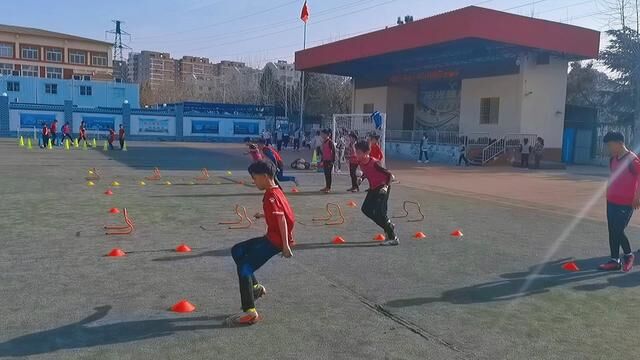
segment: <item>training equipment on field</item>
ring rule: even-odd
[[[195,177],[195,180],[200,181],[205,181],[210,179],[210,176],[208,171],[206,168],[202,168],[204,169],[201,169],[201,175]]]
[[[347,206],[353,208],[357,207],[357,203],[354,201],[349,201],[348,203],[347,201]]]
[[[25,142],[23,136],[20,136],[19,141],[19,147],[23,147],[25,146]]]
[[[375,134],[380,136],[380,147],[386,159],[386,152],[385,148],[386,140],[386,121],[387,117],[385,113],[375,112],[371,114],[334,114],[332,121],[333,140],[337,141],[339,137],[343,135],[346,137],[351,132],[356,133],[359,140],[366,140],[369,135]],[[341,133],[343,129],[346,130],[346,134]]]
[[[122,151],[126,151],[124,152],[128,151],[127,147],[127,143],[125,142],[124,141]]]
[[[450,235],[454,237],[458,237],[459,238],[464,236],[464,235],[460,229],[456,229],[458,230],[453,231]]]
[[[70,141],[69,139],[65,139],[65,150],[70,150]]]
[[[176,247],[175,251],[180,253],[184,253],[191,252],[192,250],[189,246],[185,244],[182,244],[177,247]]]
[[[100,175],[97,169],[95,168],[93,168],[87,171],[89,175],[84,179],[94,181],[100,180]]]
[[[254,222],[248,217],[246,208],[238,205],[236,205],[234,210],[235,214],[239,219],[235,221],[224,221],[217,223],[220,225],[232,225],[227,228],[232,229],[245,229],[251,227]]]
[[[117,208],[111,208],[109,211],[109,213],[114,214],[119,214],[120,212],[121,211]]]
[[[562,265],[562,269],[571,272],[577,272],[581,270],[579,268],[575,262],[569,262]]]
[[[47,149],[49,149],[49,150],[53,149],[52,144],[52,140],[50,139],[48,139]]]
[[[96,138],[93,138],[92,143],[92,147],[96,148],[97,147],[97,143]]]
[[[332,240],[332,243],[337,245],[344,244],[347,242],[341,237],[339,235]]]
[[[95,183],[92,181],[88,181],[87,184],[87,186],[91,187],[95,186]]]
[[[320,217],[311,219],[314,222],[324,222],[324,225],[340,225],[345,223],[345,219],[340,205],[333,203],[327,203],[325,209],[327,213],[327,217]],[[336,214],[331,209],[337,210],[338,220],[332,220]]]
[[[125,224],[125,226],[112,225],[112,226],[105,225],[103,229],[106,229],[106,235],[125,235],[129,234],[134,231],[134,224],[131,218],[129,218],[127,209],[123,207],[123,213]]]
[[[108,144],[106,140],[105,140],[103,144],[103,151],[108,151]]]
[[[423,239],[427,237],[425,233],[421,232],[417,232],[414,236],[414,239],[418,240],[419,239]]]
[[[33,148],[32,142],[31,138],[28,138],[27,141],[27,149],[30,150]]]
[[[291,192],[294,193],[299,193],[299,189],[298,189],[295,187],[291,189]]]
[[[114,248],[105,256],[110,257],[122,257],[126,256],[126,254],[122,249],[118,248]]]
[[[189,313],[195,311],[196,307],[193,304],[186,300],[182,300],[175,304],[171,307],[171,311],[179,313]]]
[[[162,177],[160,171],[158,167],[155,167],[153,171],[153,175],[145,178],[145,179],[149,180],[154,181],[160,180]]]
[[[146,183],[144,181],[140,181],[139,184],[141,186],[146,186]]]
[[[164,185],[169,186],[173,184],[169,181],[165,181],[164,184]]]
[[[404,201],[403,203],[403,207],[404,215],[394,216],[391,218],[405,218],[409,217],[409,213],[406,206],[410,204],[415,206],[416,207],[419,214],[420,218],[412,219],[408,219],[407,222],[420,222],[424,220],[425,216],[422,211],[421,208],[420,204],[418,202],[410,201]]]
[[[120,185],[121,184],[117,181],[113,181],[111,184],[111,186],[115,187],[119,187]]]
[[[386,238],[384,234],[380,233],[381,234],[377,234],[373,239],[375,241],[384,241]]]
[[[108,196],[112,196],[113,195],[113,191],[111,189],[107,189],[104,194],[104,195]]]

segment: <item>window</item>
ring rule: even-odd
[[[85,65],[86,63],[86,52],[80,51],[69,51],[69,62],[72,64],[78,64]]]
[[[16,81],[8,81],[7,84],[7,91],[10,92],[19,92],[20,90],[20,83]]]
[[[21,59],[39,60],[39,48],[34,46],[23,46],[21,50]]]
[[[258,135],[259,133],[259,128],[258,123],[242,122],[234,122],[234,135]]]
[[[0,63],[0,74],[3,75],[12,75],[13,71],[13,67],[14,68],[12,64],[8,64]]]
[[[363,113],[368,114],[373,113],[374,111],[374,104],[370,103],[371,104],[363,104]]]
[[[80,86],[80,95],[83,96],[92,96],[92,87],[90,86]]]
[[[62,68],[50,67],[46,67],[46,78],[57,79],[62,79]]]
[[[10,43],[0,43],[0,57],[11,58],[15,57],[14,56],[14,45]]]
[[[95,53],[97,54],[92,54],[92,65],[97,66],[107,66],[108,64],[107,54],[105,53]]]
[[[22,69],[22,76],[38,77],[39,75],[39,67],[37,66],[27,65],[23,65],[21,69]]]
[[[91,76],[89,75],[73,75],[73,80],[84,81],[89,81],[91,80]]]
[[[480,124],[498,124],[499,120],[499,101],[500,99],[496,97],[490,98],[482,98],[480,106]]]
[[[59,48],[47,48],[46,53],[46,60],[50,62],[62,62],[63,60],[63,50]]]
[[[45,84],[45,93],[48,94],[57,94],[57,84]]]

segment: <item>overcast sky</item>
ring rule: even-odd
[[[209,57],[214,62],[221,60],[240,60],[255,66],[278,59],[292,60],[294,52],[302,48],[303,38],[303,26],[299,18],[303,0],[113,0],[106,1],[78,0],[52,1],[48,0],[3,1],[0,17],[1,23],[46,29],[104,40],[106,30],[113,28],[112,19],[125,21],[123,28],[131,34],[131,40],[125,39],[134,50],[153,50],[170,52],[176,58],[186,55]],[[309,0],[308,47],[382,28],[395,24],[397,16],[413,15],[415,20],[470,5],[475,5],[572,24],[602,31],[610,27],[610,17],[603,0],[362,0]]]

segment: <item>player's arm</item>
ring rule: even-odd
[[[288,232],[288,227],[285,216],[284,212],[274,212],[275,217],[276,216],[282,239],[282,253],[285,258],[289,258],[293,255],[291,249],[289,245]]]
[[[633,167],[635,176],[636,176],[638,183],[640,183],[640,159],[636,158],[632,161],[631,166]],[[634,209],[640,209],[640,186],[636,188],[634,198],[633,204],[632,204]]]
[[[277,163],[276,159],[272,151],[268,149],[267,148],[264,152],[265,156],[271,160],[274,164],[278,164]]]
[[[333,156],[333,161],[336,162],[337,160],[337,152],[336,145],[334,141],[331,141],[331,145]]]

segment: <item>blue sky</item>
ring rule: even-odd
[[[129,44],[135,50],[154,50],[170,52],[174,58],[185,55],[204,56],[214,60],[239,60],[255,65],[278,59],[292,60],[294,51],[302,48],[303,27],[299,17],[303,0],[111,0],[107,1],[77,0],[52,1],[48,0],[22,0],[3,3],[0,23],[34,27],[105,40],[105,31],[113,27],[111,19],[119,19],[125,22],[124,29],[133,35]],[[599,30],[608,29],[609,17],[602,0],[389,0],[309,0],[310,15],[307,44],[313,46],[395,24],[397,16],[412,15],[417,19],[474,4],[529,16],[533,13],[537,17],[564,22]]]

